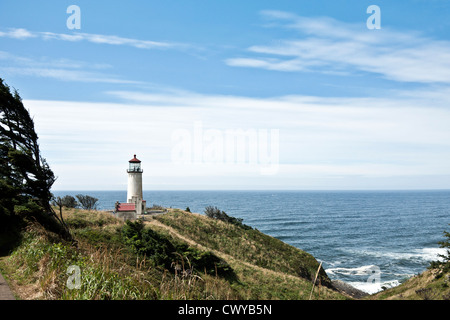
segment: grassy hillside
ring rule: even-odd
[[[428,270],[409,279],[399,286],[385,290],[376,294],[366,297],[366,299],[373,300],[450,300],[450,273],[445,273],[441,274],[436,271],[438,270]]]
[[[309,299],[312,291],[312,299],[347,299],[343,295],[329,288],[330,281],[322,268],[313,291],[313,281],[319,264],[311,255],[255,230],[243,228],[201,215],[177,210],[150,218],[143,223],[125,223],[104,212],[67,209],[64,213],[64,217],[77,241],[77,247],[63,241],[55,235],[36,224],[30,225],[22,234],[21,244],[8,255],[0,258],[0,268],[18,297],[22,299]],[[78,267],[81,287],[77,289],[68,288],[77,284],[72,266]]]
[[[173,228],[179,234],[186,238],[191,239],[193,244],[197,244],[202,246],[219,254],[240,262],[242,264],[250,265],[299,277],[312,281],[318,269],[319,264],[313,256],[292,246],[288,245],[282,241],[264,234],[254,229],[246,230],[224,222],[219,220],[211,219],[203,215],[187,213],[179,211],[174,211],[170,214],[156,216],[154,219],[164,225]],[[319,277],[322,285],[331,286],[331,281],[321,267]]]

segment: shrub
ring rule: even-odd
[[[433,300],[434,296],[435,296],[435,292],[430,288],[422,288],[415,291],[418,296],[424,300]]]
[[[175,251],[175,248],[170,241],[154,231],[148,228],[144,228],[144,224],[140,219],[135,222],[132,222],[128,220],[121,231],[126,245],[130,247],[134,253],[145,256],[154,262],[155,265],[162,265],[168,269],[173,261],[170,257],[170,253]]]
[[[446,255],[439,254],[438,256],[443,259],[441,260],[443,261],[432,261],[430,264],[429,268],[432,269],[437,269],[440,271],[437,275],[436,278],[442,277],[441,276],[445,273],[450,272],[450,232],[448,232],[444,231],[444,235],[447,239],[443,241],[437,242],[439,243],[441,248],[447,248],[446,253]]]
[[[183,259],[182,263],[184,263],[184,258],[188,264],[200,272],[206,273],[210,275],[215,275],[227,278],[229,280],[236,280],[235,274],[233,270],[229,264],[225,261],[221,259],[209,251],[202,251],[184,244],[176,246],[176,251]]]
[[[62,204],[64,207],[71,208],[75,208],[79,205],[78,204],[76,200],[73,196],[67,195],[61,198]]]
[[[82,208],[86,210],[95,210],[97,206],[97,203],[98,199],[94,197],[87,195],[78,194],[76,196],[81,205]]]
[[[53,206],[57,206],[60,210],[60,213],[63,207],[70,208],[75,208],[79,205],[78,204],[74,197],[69,195],[67,195],[63,197],[53,197],[51,203]]]
[[[251,227],[242,223],[243,219],[241,218],[236,218],[228,215],[223,211],[222,211],[216,207],[211,206],[207,206],[204,211],[206,215],[207,216],[211,218],[217,219],[237,226],[242,228],[246,230],[252,229]]]
[[[184,244],[175,243],[164,236],[156,232],[149,228],[145,228],[144,224],[140,219],[134,222],[127,221],[122,230],[122,234],[124,238],[124,242],[131,248],[134,253],[144,255],[156,265],[162,266],[168,269],[175,266],[187,266],[200,272],[225,277],[231,280],[234,279],[234,273],[231,267],[224,261],[209,251],[202,251]]]

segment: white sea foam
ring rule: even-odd
[[[367,276],[367,281],[349,281],[348,284],[356,288],[369,294],[373,294],[382,291],[382,290],[392,288],[399,285],[401,283],[397,280],[393,280],[381,282],[382,281],[370,281],[371,279],[376,280],[371,277],[374,275],[374,271],[379,271],[378,267],[374,265],[368,265],[355,268],[331,268],[325,270],[328,275],[335,275],[360,276]],[[381,278],[376,278],[379,280]]]
[[[428,248],[414,249],[408,252],[385,251],[369,250],[349,250],[350,254],[361,255],[365,255],[374,257],[379,258],[386,258],[390,260],[420,260],[427,261],[440,260],[438,254],[444,255],[446,252],[445,248],[438,248],[434,247],[432,248]]]
[[[400,281],[396,279],[382,282],[382,274],[378,266],[372,265],[368,265],[359,267],[351,268],[345,268],[341,267],[325,269],[326,273],[332,277],[341,275],[342,276],[359,277],[366,281],[348,281],[348,285],[349,284],[356,288],[369,294],[373,294],[388,288],[394,287],[400,284]],[[397,275],[402,278],[411,276],[413,275]]]
[[[349,281],[348,283],[358,289],[371,294],[381,291],[385,288],[389,288],[394,287],[400,284],[399,280],[413,276],[409,272],[402,274],[397,273],[393,274],[398,279],[381,282],[383,276],[379,267],[375,265],[366,265],[358,267],[331,267],[325,270],[327,274],[333,278],[341,276],[345,276],[355,280],[366,280],[364,281]],[[392,260],[417,260],[426,261],[441,260],[438,255],[447,253],[444,248],[423,248],[419,249],[411,250],[411,252],[399,252],[363,251],[364,255]],[[333,264],[334,266],[339,264]]]
[[[393,281],[380,282],[376,283],[366,282],[348,282],[350,285],[356,288],[369,294],[373,294],[381,291],[386,288],[386,289],[394,287],[399,285],[401,283],[397,280],[391,280]]]
[[[420,249],[422,258],[425,260],[429,261],[438,260],[442,261],[443,259],[437,256],[440,254],[441,255],[445,255],[446,253],[446,249],[444,248],[422,248],[424,249]]]
[[[371,275],[376,271],[380,269],[377,266],[373,265],[366,265],[368,266],[364,266],[353,268],[343,268],[345,267],[330,268],[325,270],[328,275],[337,275],[335,274],[347,275],[362,276]]]

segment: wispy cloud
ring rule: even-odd
[[[368,187],[368,180],[380,183],[379,187],[390,187],[394,181],[402,183],[400,187],[420,187],[420,177],[427,175],[434,181],[430,186],[447,186],[450,173],[450,111],[440,106],[450,103],[450,99],[445,90],[440,95],[433,95],[439,107],[429,106],[429,91],[410,96],[399,93],[395,96],[374,99],[356,98],[285,96],[262,99],[244,96],[213,95],[182,91],[162,92],[111,91],[107,93],[121,99],[116,103],[100,103],[57,101],[24,101],[34,116],[45,155],[60,176],[58,187],[62,189],[70,184],[84,185],[87,180],[106,181],[99,188],[109,188],[108,183],[123,181],[122,166],[134,152],[142,155],[142,159],[148,159],[147,166],[154,182],[166,185],[171,178],[177,176],[173,183],[185,182],[188,187],[193,182],[210,186],[213,175],[218,186],[246,184],[253,179],[257,182],[249,187],[272,186],[274,182],[281,186],[314,188],[319,181],[330,188],[341,187],[344,181],[351,183],[345,187],[359,186]],[[279,149],[280,169],[275,179],[261,180],[259,171],[247,166],[210,164],[190,165],[178,165],[171,162],[171,153],[174,143],[171,139],[174,131],[180,129],[191,133],[191,140],[202,132],[195,132],[194,125],[197,121],[203,124],[203,134],[209,129],[224,132],[228,129],[278,129],[280,140]],[[85,163],[104,162],[102,167],[87,168]],[[414,185],[408,185],[409,179],[414,179]],[[205,147],[211,141],[205,140]]]
[[[44,68],[22,67],[0,67],[1,71],[11,74],[54,79],[62,81],[69,81],[93,83],[100,83],[123,84],[142,84],[142,82],[130,80],[123,79],[110,75],[99,73],[80,70],[65,69],[57,68]]]
[[[118,84],[151,85],[140,81],[130,80],[123,76],[120,76],[105,72],[105,69],[112,69],[112,65],[107,65],[103,63],[89,63],[82,61],[75,61],[63,58],[50,60],[44,58],[34,57],[32,58],[9,53],[10,52],[0,51],[0,60],[7,61],[6,65],[0,65],[0,71],[7,74],[36,77],[54,79],[62,81],[70,81],[92,83],[103,83]],[[119,46],[127,46],[142,49],[170,49],[183,50],[190,47],[186,44],[136,39],[132,38],[127,38],[114,35],[109,35],[82,33],[75,32],[70,34],[47,32],[41,32],[31,31],[21,28],[11,28],[5,31],[0,31],[0,37],[5,37],[19,40],[36,39],[40,39],[44,41],[56,41],[79,42],[84,41],[95,44],[101,44]]]
[[[298,37],[274,41],[269,45],[253,45],[247,48],[245,56],[230,58],[225,61],[228,65],[236,67],[247,67],[288,72],[366,72],[380,75],[388,79],[401,82],[434,83],[450,83],[450,41],[436,40],[412,31],[401,32],[385,28],[378,30],[369,30],[362,24],[352,24],[343,22],[327,17],[313,18],[297,16],[288,12],[272,11],[263,11],[262,15],[266,18],[277,23],[269,26],[286,28],[298,32]]]
[[[104,63],[88,63],[83,61],[60,58],[61,59],[33,58],[16,55],[4,51],[0,51],[0,62],[5,61],[6,65],[0,64],[0,71],[4,74],[54,79],[62,81],[69,81],[93,83],[128,84],[144,84],[139,81],[128,80],[113,74],[104,71],[112,68],[112,66]]]
[[[95,34],[74,32],[69,34],[62,33],[30,31],[22,28],[11,28],[6,31],[0,31],[0,37],[5,37],[23,40],[30,38],[39,38],[45,40],[51,40],[77,42],[84,41],[99,44],[118,45],[129,46],[141,49],[155,49],[186,48],[185,44],[161,41],[142,40],[140,39],[129,38],[112,35]]]
[[[7,31],[0,31],[0,37],[6,37],[16,39],[24,39],[37,37],[37,35],[25,29],[21,28],[12,28]]]
[[[62,34],[58,33],[46,32],[42,32],[38,34],[45,40],[53,40],[70,41],[74,42],[79,41],[87,41],[93,43],[101,44],[118,45],[124,45],[142,49],[162,49],[173,48],[182,45],[173,43],[146,40],[142,40],[130,38],[126,38],[113,35],[90,34],[86,33]]]

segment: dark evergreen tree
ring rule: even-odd
[[[7,219],[15,215],[33,215],[48,227],[55,228],[55,221],[59,233],[66,238],[71,239],[69,231],[62,218],[57,216],[50,204],[52,197],[51,188],[56,179],[46,160],[42,157],[39,149],[38,138],[34,126],[34,122],[29,113],[25,108],[17,91],[11,92],[10,88],[0,78],[0,219]]]
[[[450,232],[444,231],[445,240],[438,242],[441,248],[445,248],[445,254],[440,254],[438,255],[441,260],[433,261],[430,264],[430,268],[433,269],[438,269],[439,271],[436,277],[440,277],[444,274],[450,272]]]

